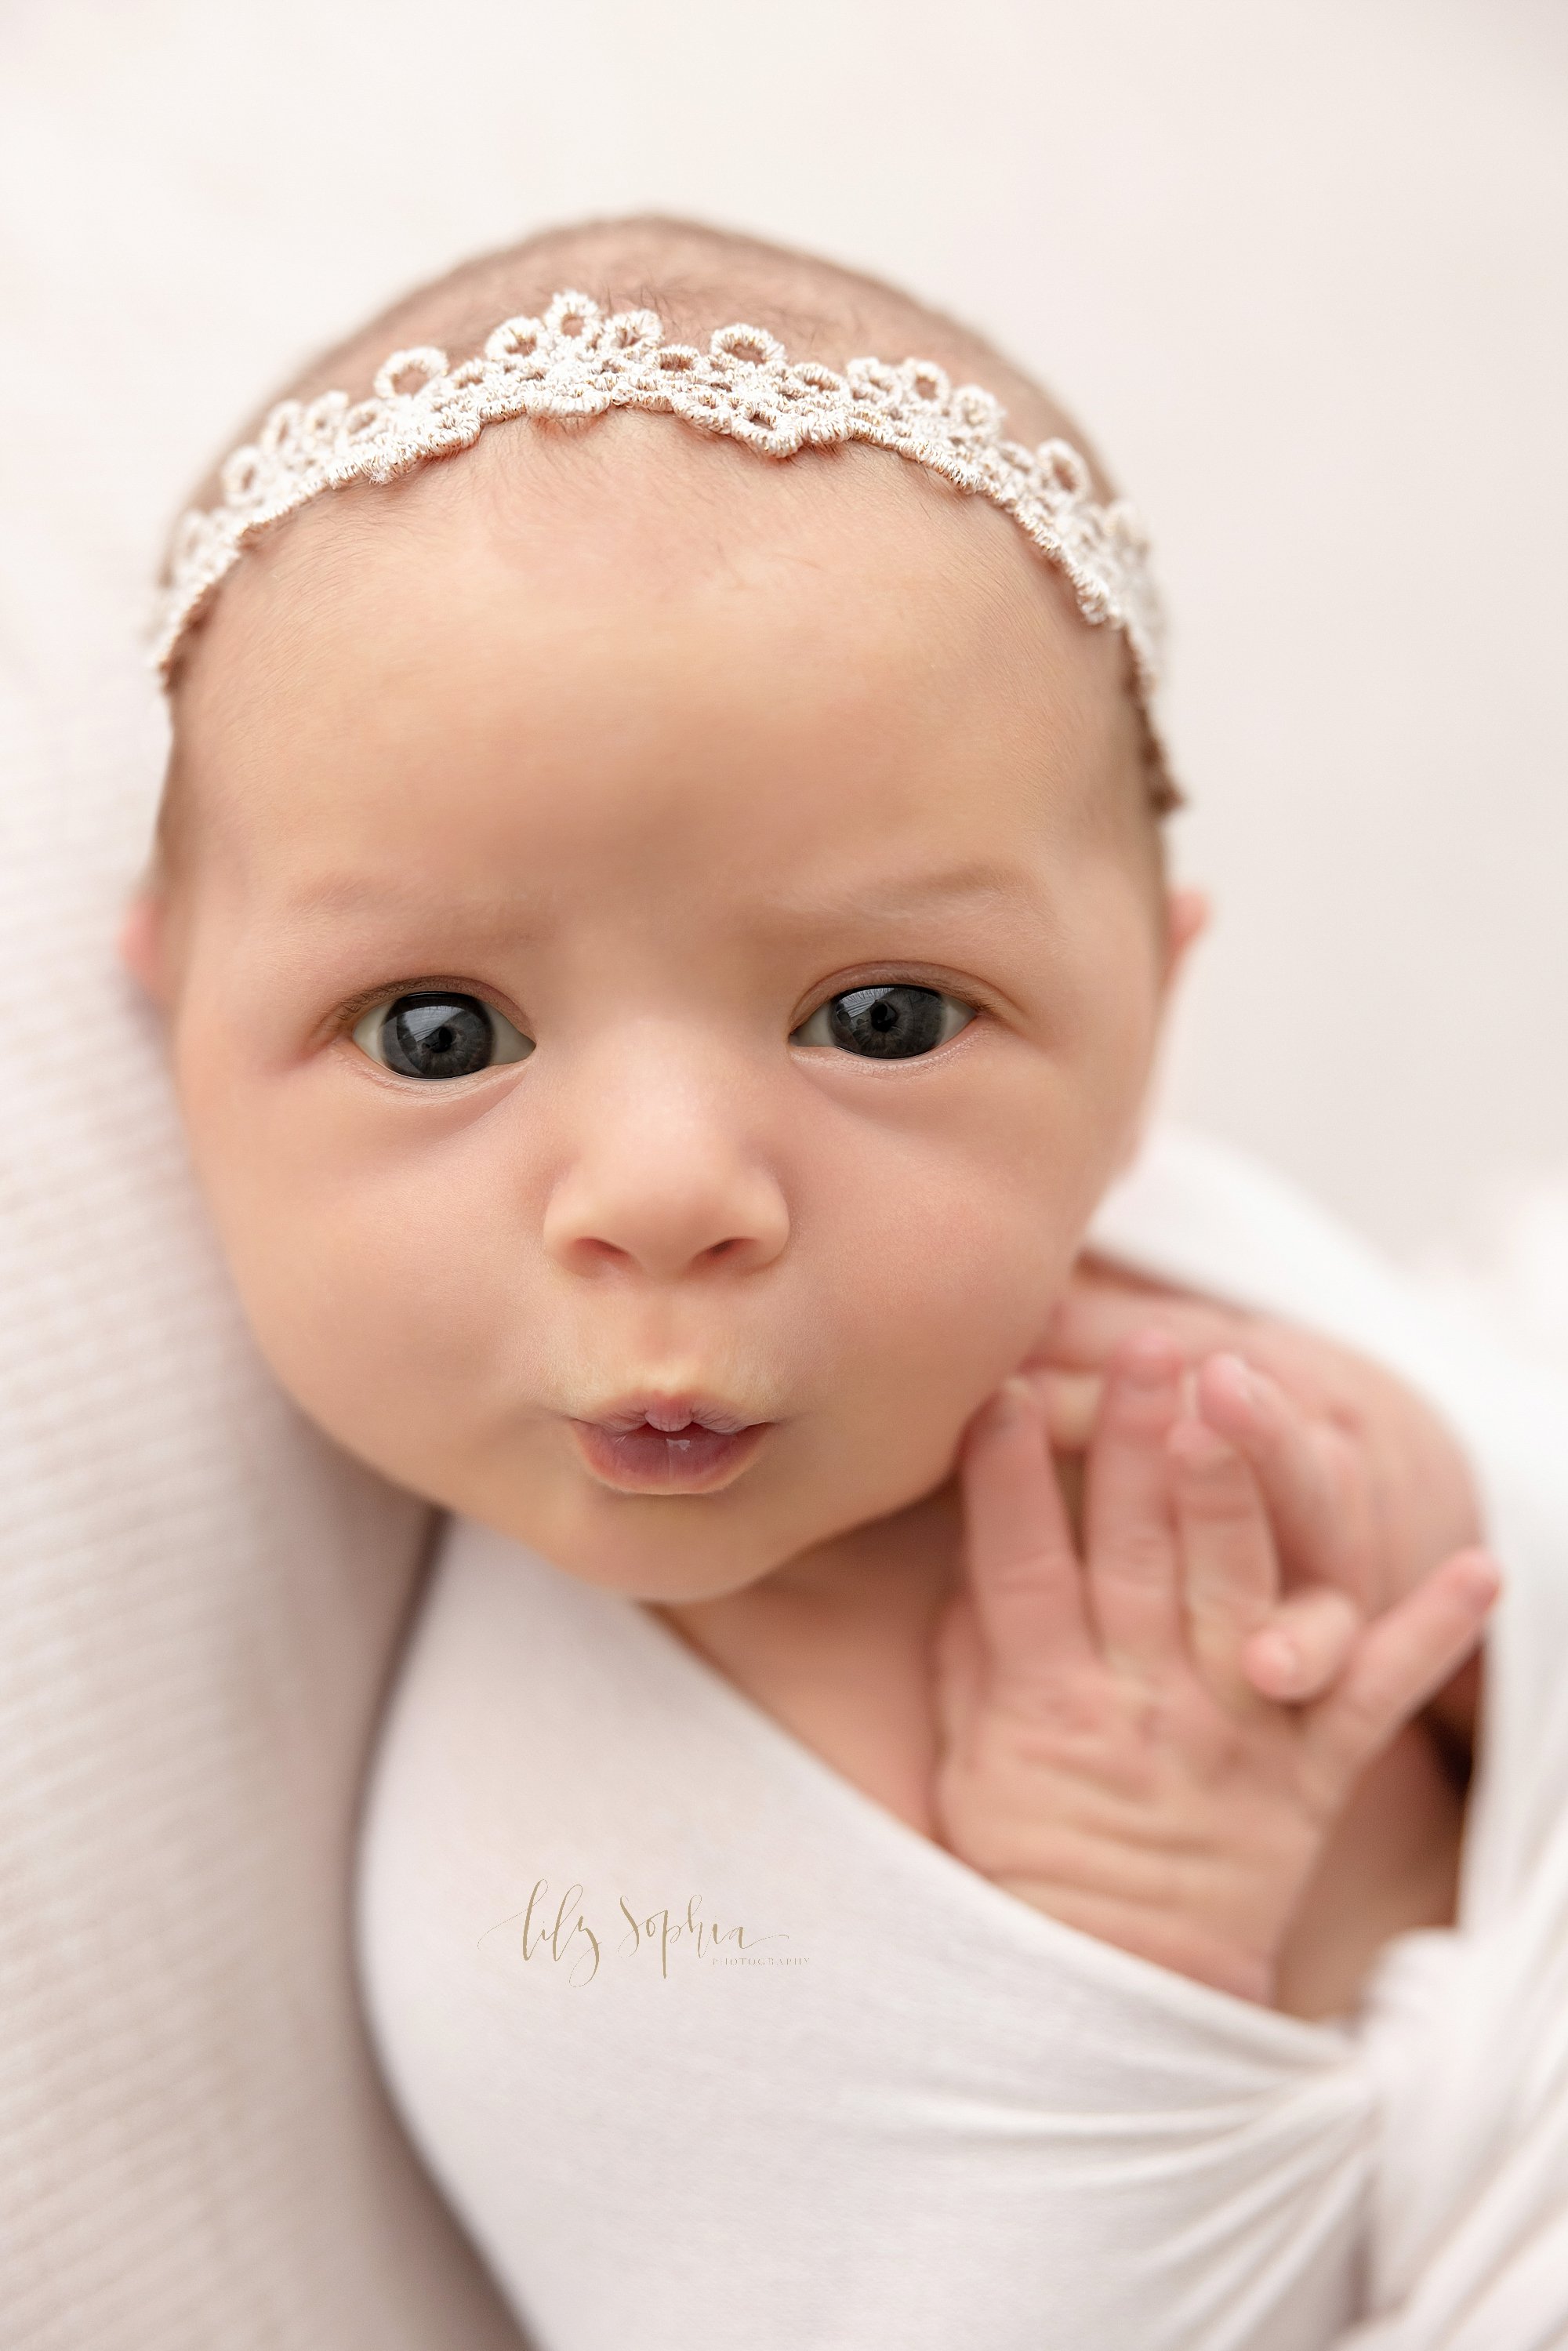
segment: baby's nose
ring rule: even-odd
[[[589,1275],[616,1268],[665,1281],[721,1267],[738,1272],[759,1270],[780,1256],[789,1238],[790,1217],[778,1173],[734,1113],[725,1089],[685,1071],[652,1085],[645,1069],[637,1082],[611,1086],[583,1120],[574,1155],[556,1184],[546,1209],[542,1238],[549,1252],[566,1269]]]

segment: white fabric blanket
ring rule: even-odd
[[[1151,1272],[1309,1320],[1397,1365],[1450,1412],[1473,1444],[1512,1582],[1489,1655],[1485,1743],[1467,1838],[1458,1930],[1399,1938],[1349,2027],[1307,2025],[1210,1991],[1064,1928],[1005,1896],[863,1797],[631,1603],[589,1588],[482,1529],[455,1527],[424,1603],[379,1753],[361,1855],[361,1973],[382,2055],[407,2124],[542,2351],[675,2350],[695,2322],[754,2351],[942,2350],[976,2336],[999,2351],[1534,2350],[1568,2339],[1568,1711],[1552,1702],[1568,1652],[1568,1414],[1562,1399],[1478,1361],[1373,1258],[1276,1182],[1226,1152],[1167,1134],[1097,1223],[1102,1248]]]

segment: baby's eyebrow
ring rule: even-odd
[[[287,890],[290,919],[350,920],[356,917],[403,918],[427,915],[432,910],[431,885],[423,877],[406,883],[392,877],[371,877],[351,872],[330,872],[298,881]],[[535,911],[535,900],[524,887],[502,894],[492,890],[473,898],[465,897],[460,910],[465,922],[482,925],[487,922],[515,935],[520,910],[526,914]]]
[[[845,880],[810,888],[809,893],[772,887],[764,894],[767,909],[787,918],[808,920],[841,915],[891,919],[923,914],[939,906],[993,906],[999,901],[1019,901],[1036,896],[1032,877],[1023,868],[986,862],[936,872],[884,874],[873,883]]]
[[[758,910],[784,920],[810,921],[844,914],[892,918],[925,913],[935,905],[991,903],[1035,896],[1031,877],[1023,868],[988,862],[936,871],[883,873],[872,882],[860,876],[825,877],[795,889],[774,880],[758,890]],[[338,920],[355,916],[417,914],[430,911],[429,883],[340,872],[303,879],[288,892],[291,915]],[[504,893],[488,892],[461,908],[465,920],[493,923],[515,935],[519,915],[544,913],[533,892],[522,887]],[[565,909],[552,892],[557,916]]]

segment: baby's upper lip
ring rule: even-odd
[[[619,1435],[645,1425],[669,1434],[695,1424],[716,1434],[731,1435],[756,1425],[758,1416],[717,1399],[704,1395],[655,1393],[648,1392],[623,1396],[577,1416]]]

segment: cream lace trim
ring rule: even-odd
[[[842,375],[811,362],[791,362],[771,334],[739,323],[715,331],[707,351],[664,342],[662,320],[649,309],[604,316],[588,297],[562,291],[541,318],[508,318],[488,337],[482,354],[450,369],[445,352],[429,346],[396,351],[376,373],[373,396],[352,403],[341,391],[274,406],[253,444],[235,450],[222,468],[222,504],[183,517],[159,599],[152,661],[166,683],[184,633],[252,539],[322,493],[358,481],[385,482],[472,444],[486,424],[520,416],[593,416],[619,407],[667,413],[779,459],[808,447],[863,441],[920,464],[1011,514],[1041,553],[1068,577],[1086,619],[1126,632],[1145,706],[1157,682],[1161,618],[1141,526],[1126,503],[1096,504],[1083,457],[1061,438],[1030,448],[1002,437],[1004,413],[995,397],[975,384],[952,387],[943,369],[922,360],[850,360]]]

